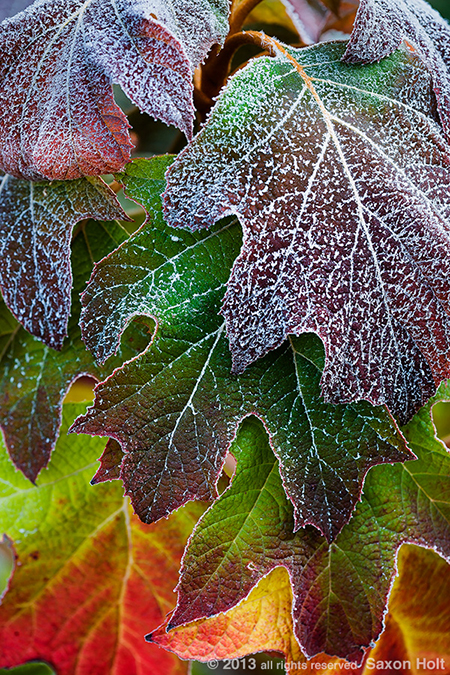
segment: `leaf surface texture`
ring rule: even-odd
[[[71,251],[70,244],[74,225],[83,219],[94,218],[105,220],[128,219],[111,189],[99,178],[84,178],[72,181],[40,182],[34,183],[5,175],[0,178],[0,286],[4,301],[17,319],[32,334],[54,349],[61,349],[66,334],[71,305],[72,275],[70,260]]]
[[[222,317],[218,314],[231,267],[241,245],[240,229],[235,220],[221,222],[210,232],[191,233],[168,227],[161,216],[160,194],[164,188],[164,172],[171,160],[163,157],[132,163],[123,177],[129,195],[141,202],[152,216],[151,222],[97,266],[83,299],[82,331],[86,343],[96,357],[103,360],[116,349],[122,332],[132,317],[143,315],[154,317],[158,327],[147,351],[118,370],[96,389],[95,406],[73,427],[77,432],[107,435],[117,440],[125,451],[120,475],[140,517],[149,522],[163,517],[189,500],[215,498],[218,477],[239,421],[255,412],[267,426],[275,452],[280,459],[285,488],[295,507],[296,528],[311,522],[332,539],[347,521],[360,494],[362,483],[369,467],[379,463],[401,461],[411,456],[395,423],[384,407],[374,408],[365,402],[335,407],[321,400],[319,383],[323,365],[323,351],[319,340],[312,335],[290,341],[237,377],[231,373],[231,361]]]
[[[362,399],[385,404],[405,423],[435,391],[438,384],[449,375],[449,223],[450,191],[449,149],[433,116],[433,95],[430,76],[418,58],[404,49],[377,65],[353,67],[341,63],[346,44],[330,43],[299,50],[287,49],[267,37],[267,45],[278,55],[256,59],[235,75],[221,95],[205,127],[175,161],[168,173],[168,187],[164,195],[167,224],[194,229],[209,227],[225,214],[236,214],[243,227],[243,246],[233,268],[223,306],[235,373],[240,373],[258,358],[279,346],[289,334],[316,332],[325,343],[326,361],[321,384],[325,400],[335,404]]]
[[[116,83],[140,109],[168,124],[174,124],[190,138],[194,119],[192,74],[194,69],[205,57],[212,44],[222,42],[227,32],[227,0],[205,0],[166,2],[162,0],[37,0],[31,7],[0,25],[0,167],[7,173],[30,180],[49,179],[72,179],[87,175],[107,174],[121,169],[130,158],[131,145],[126,117],[114,102],[111,85]]]
[[[402,41],[408,41],[418,52],[432,75],[433,86],[437,99],[440,117],[446,136],[450,138],[450,27],[447,21],[424,0],[361,0],[350,41],[344,57],[348,63],[371,63],[383,59],[399,47]]]

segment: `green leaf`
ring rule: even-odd
[[[67,428],[84,406],[69,404],[64,406],[63,425],[57,447],[48,468],[43,471],[35,488],[12,467],[4,448],[0,447],[0,463],[2,479],[0,486],[0,529],[12,542],[16,556],[15,570],[0,609],[0,666],[11,667],[32,659],[45,660],[54,667],[58,675],[80,675],[88,671],[100,675],[117,675],[131,672],[142,675],[152,672],[163,672],[168,675],[182,675],[188,672],[188,664],[145,643],[142,634],[145,621],[161,622],[174,603],[173,587],[176,582],[180,558],[187,538],[202,509],[199,505],[178,512],[174,517],[155,526],[144,525],[134,516],[118,482],[92,487],[88,485],[103,443],[100,439],[80,439],[66,434]]]
[[[389,58],[370,66],[352,66],[341,63],[346,43],[326,43],[303,49],[288,48],[263,35],[260,43],[274,55],[253,60],[230,79],[201,132],[177,158],[167,175],[168,187],[164,195],[167,224],[194,229],[208,227],[232,212],[243,226],[244,244],[232,270],[222,310],[226,322],[235,373],[240,373],[255,360],[282,344],[288,334],[317,333],[325,343],[326,361],[321,383],[325,400],[337,404],[363,399],[387,406],[404,424],[435,393],[437,385],[450,375],[450,283],[448,273],[450,262],[450,149],[435,118],[435,102],[430,75],[420,59],[405,46]]]
[[[147,327],[135,324],[131,328],[118,355],[105,366],[98,367],[82,342],[78,323],[80,311],[80,294],[89,278],[94,261],[101,258],[129,237],[127,231],[117,223],[103,223],[89,221],[80,225],[73,242],[73,263],[74,285],[72,296],[72,314],[69,321],[68,336],[59,352],[55,351],[32,336],[15,321],[4,304],[0,302],[0,423],[10,455],[14,464],[33,482],[42,468],[47,464],[58,434],[61,418],[61,407],[64,397],[72,382],[82,375],[88,374],[98,379],[103,379],[126,359],[131,358],[144,349],[148,342]]]
[[[304,652],[309,657],[322,652],[361,662],[363,652],[381,633],[389,593],[396,570],[395,561],[399,547],[404,543],[413,543],[432,548],[450,561],[450,454],[435,436],[430,412],[434,401],[450,398],[450,383],[441,386],[437,396],[416,415],[404,431],[418,459],[401,464],[377,466],[367,474],[361,503],[357,505],[354,515],[333,543],[329,544],[310,526],[294,534],[292,507],[285,496],[276,461],[261,423],[251,418],[242,424],[232,448],[238,462],[236,475],[231,485],[207,511],[197,525],[184,556],[178,591],[178,603],[169,628],[226,611],[243,600],[259,580],[280,564],[288,569],[294,594],[294,632]]]
[[[83,299],[82,325],[85,342],[97,357],[104,360],[118,345],[121,333],[132,317],[146,315],[154,318],[158,326],[151,346],[138,358],[126,364],[97,388],[95,405],[74,426],[74,431],[114,437],[125,451],[120,476],[137,512],[145,522],[155,521],[192,499],[211,499],[217,496],[216,484],[228,450],[240,420],[253,413],[259,416],[267,427],[275,453],[279,456],[285,488],[295,507],[295,528],[312,523],[331,540],[348,520],[359,497],[366,470],[377,463],[401,461],[411,456],[394,421],[384,407],[374,408],[365,402],[346,406],[333,406],[322,401],[319,383],[324,361],[321,342],[313,335],[293,339],[250,368],[239,378],[231,374],[231,363],[220,306],[231,267],[241,245],[240,230],[235,220],[218,223],[212,231],[193,234],[167,227],[162,216],[159,195],[164,188],[164,172],[172,159],[166,157],[133,162],[122,177],[129,195],[144,205],[152,215],[151,222],[96,267]]]

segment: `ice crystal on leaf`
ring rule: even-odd
[[[66,334],[71,305],[72,275],[70,260],[70,248],[73,226],[80,221],[89,217],[107,220],[128,219],[114,194],[100,178],[84,178],[68,182],[64,181],[35,183],[0,174],[0,287],[4,301],[18,321],[32,334],[54,349],[61,349]]]
[[[167,123],[176,125],[190,138],[194,114],[192,99],[192,71],[204,58],[212,44],[223,41],[227,31],[227,0],[196,0],[188,3],[184,0],[171,3],[159,0],[37,0],[30,8],[0,24],[0,168],[14,176],[30,179],[71,179],[86,175],[105,174],[122,168],[129,159],[131,146],[126,118],[113,100],[111,84],[116,82],[140,109]]]
[[[82,331],[88,347],[102,360],[116,349],[122,331],[133,316],[150,315],[158,321],[154,339],[146,352],[118,370],[96,389],[95,405],[74,427],[77,432],[109,436],[118,440],[125,452],[119,473],[140,517],[148,522],[161,518],[191,499],[211,499],[217,496],[216,485],[229,447],[241,418],[255,412],[265,422],[281,466],[285,488],[295,507],[296,528],[311,522],[332,540],[348,520],[358,500],[366,471],[377,463],[401,461],[411,456],[388,410],[361,402],[347,406],[326,404],[321,398],[319,384],[323,363],[322,345],[314,335],[291,340],[237,378],[230,373],[231,361],[222,318],[218,314],[231,266],[241,243],[240,230],[235,220],[218,224],[212,232],[191,233],[167,227],[162,217],[159,193],[164,189],[164,172],[171,160],[165,157],[131,163],[123,179],[129,194],[154,215],[152,221],[114,253],[97,265],[83,299]],[[111,447],[104,459],[105,471],[121,457]]]
[[[178,605],[168,624],[169,629],[198,619],[216,615],[238,605],[271,570],[281,565],[288,569],[294,596],[293,613],[295,634],[304,653],[310,657],[322,652],[361,662],[364,649],[379,637],[395,570],[395,560],[399,547],[407,542],[433,548],[448,561],[450,556],[450,455],[441,442],[435,438],[430,412],[435,400],[449,399],[449,384],[441,386],[437,396],[414,417],[404,431],[418,459],[400,464],[373,467],[367,477],[362,498],[352,518],[333,543],[329,544],[314,530],[308,527],[294,534],[292,509],[285,496],[276,461],[262,425],[254,419],[244,420],[231,450],[237,459],[237,470],[231,485],[207,511],[197,525],[184,555],[178,591]]]
[[[228,213],[237,214],[244,231],[243,247],[233,267],[222,310],[225,319],[236,373],[282,343],[288,334],[317,333],[325,344],[326,362],[321,383],[325,399],[333,404],[365,399],[375,404],[386,403],[403,423],[434,393],[439,382],[450,375],[450,284],[448,273],[450,262],[450,150],[434,117],[434,97],[429,74],[418,57],[404,48],[379,64],[352,67],[341,62],[346,43],[329,43],[295,51],[266,39],[277,56],[257,58],[231,79],[202,131],[177,158],[166,176],[165,211],[169,224],[194,230],[209,226]]]
[[[445,133],[450,139],[450,25],[425,0],[361,0],[351,38],[343,59],[349,63],[372,63],[380,60],[389,55],[398,48],[403,40],[411,44],[418,52],[432,75],[434,89],[438,103],[439,112]]]

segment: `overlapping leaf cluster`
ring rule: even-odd
[[[2,529],[12,541],[19,560],[2,608],[1,665],[9,666],[34,657],[50,660],[62,673],[103,672],[146,674],[155,650],[136,638],[160,624],[146,639],[184,658],[235,657],[268,648],[283,652],[288,662],[333,664],[339,657],[356,662],[361,673],[369,657],[421,655],[427,638],[426,620],[412,626],[401,588],[391,595],[390,614],[384,618],[400,546],[411,543],[431,548],[450,561],[450,455],[435,435],[430,413],[434,402],[449,399],[450,355],[450,264],[449,25],[422,0],[348,0],[284,0],[283,30],[297,31],[306,48],[294,48],[262,33],[233,34],[243,26],[280,16],[281,3],[202,1],[191,2],[40,0],[0,25],[0,182],[0,286],[4,301],[0,309],[0,422],[9,454],[24,479],[3,459]],[[190,142],[179,155],[132,161],[127,119],[112,97],[112,84],[118,84],[139,109],[181,129]],[[92,462],[103,442],[67,435],[67,418],[52,463],[46,468],[59,433],[62,399],[73,380],[86,373],[98,379],[94,405],[73,423],[69,431],[108,438],[95,477]],[[449,569],[418,549],[404,549],[405,577],[416,567],[418,588],[431,567],[442,580]],[[266,52],[232,75],[214,103],[236,45],[252,42]],[[114,193],[120,182],[148,219],[133,236],[118,221],[130,220]],[[184,543],[194,527],[182,560],[176,609],[167,617]],[[164,672],[185,673],[186,665],[164,652]],[[218,488],[225,462],[238,465],[225,492]],[[323,35],[351,32],[350,41],[316,44]],[[196,105],[202,117],[214,105],[201,130],[192,141]],[[196,524],[203,507],[186,504],[197,499],[213,502]],[[97,176],[116,171],[113,190]],[[434,635],[435,653],[444,654],[446,643]],[[386,627],[374,652],[366,650]],[[122,495],[120,478],[137,516]],[[449,626],[444,607],[437,623]],[[11,15],[12,1],[0,10]]]

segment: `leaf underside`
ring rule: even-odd
[[[325,343],[326,361],[321,384],[325,400],[334,404],[364,399],[376,404],[386,403],[403,424],[435,391],[438,383],[449,376],[449,336],[450,190],[449,149],[434,118],[433,95],[429,74],[416,56],[404,48],[379,64],[353,67],[341,63],[346,43],[330,43],[299,50],[276,47],[278,56],[257,58],[234,76],[220,96],[207,124],[169,169],[164,208],[169,225],[195,229],[207,227],[229,212],[239,216],[245,239],[232,271],[222,309],[236,373],[282,343],[288,334],[317,333]]]
[[[227,32],[227,0],[164,3],[156,4],[148,0],[136,3],[129,0],[40,0],[15,17],[5,20],[0,26],[0,168],[16,177],[30,179],[72,179],[87,175],[107,174],[121,169],[130,158],[131,144],[126,117],[114,102],[111,85],[115,82],[140,109],[168,124],[174,124],[190,138],[194,116],[192,71],[205,57],[212,44],[221,43]]]
[[[231,374],[231,362],[222,318],[218,314],[230,269],[240,247],[240,230],[235,220],[219,223],[213,231],[193,234],[167,227],[162,217],[159,195],[164,188],[164,172],[172,159],[166,157],[134,161],[123,178],[128,193],[152,214],[151,222],[97,266],[83,298],[82,331],[86,343],[96,357],[103,360],[117,348],[122,331],[133,316],[153,316],[158,326],[147,352],[122,367],[96,389],[95,406],[73,426],[75,431],[116,438],[125,453],[119,474],[137,512],[145,522],[155,521],[192,499],[210,500],[217,496],[216,485],[229,447],[240,420],[253,413],[263,419],[280,462],[285,488],[295,507],[296,528],[312,522],[331,540],[348,520],[359,497],[366,470],[377,463],[403,461],[411,456],[395,423],[384,407],[374,408],[365,402],[334,406],[321,400],[319,383],[323,364],[323,350],[318,338],[310,335],[291,340],[237,377]]]
[[[269,571],[282,564],[288,570],[294,594],[293,614],[295,635],[308,658],[322,652],[360,662],[364,649],[377,639],[383,627],[383,619],[395,569],[395,559],[400,546],[407,542],[433,548],[449,561],[450,554],[450,456],[443,444],[435,438],[430,412],[432,402],[413,418],[404,431],[418,459],[401,464],[374,467],[367,476],[363,496],[352,518],[332,544],[328,544],[313,528],[308,527],[294,534],[292,506],[286,498],[276,461],[260,421],[249,419],[242,424],[231,450],[237,459],[237,471],[231,485],[207,511],[197,525],[184,555],[178,591],[178,605],[167,627],[171,629],[197,619],[213,616],[236,606]],[[436,400],[449,399],[450,388],[443,385]]]

